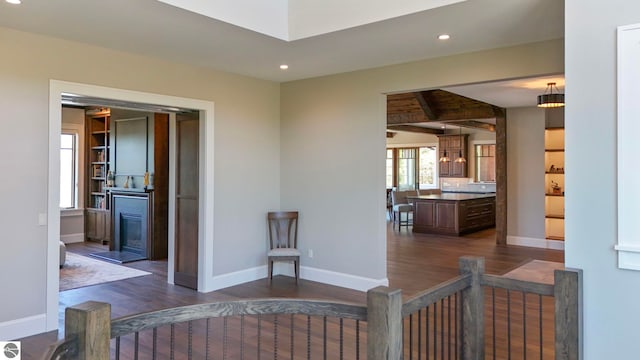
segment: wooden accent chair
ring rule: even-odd
[[[297,236],[298,214],[297,210],[289,212],[269,212],[267,217],[269,229],[270,249],[268,253],[268,261],[269,281],[272,281],[273,271],[273,263],[277,261],[293,261],[294,265],[295,277],[297,284],[300,273],[300,259],[301,253],[297,248]]]

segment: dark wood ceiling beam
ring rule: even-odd
[[[496,131],[496,126],[492,124],[474,120],[464,120],[462,121],[447,121],[444,123],[451,124],[457,126],[466,128],[479,129],[487,131],[494,132]]]
[[[444,134],[444,131],[439,129],[428,128],[410,125],[389,125],[391,126],[387,126],[387,130],[396,131],[415,132],[419,133],[423,133],[439,135]]]
[[[425,92],[414,92],[415,97],[419,103],[426,117],[430,120],[436,120],[438,119],[438,115],[436,113],[433,109],[427,97]]]
[[[396,125],[418,123],[426,122],[430,121],[426,117],[424,113],[420,112],[420,113],[413,112],[411,113],[396,113],[387,115],[387,125]]]

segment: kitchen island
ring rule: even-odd
[[[447,193],[417,196],[409,196],[408,200],[414,204],[413,221],[413,231],[417,233],[424,233],[454,235],[460,235],[495,226],[495,194]]]

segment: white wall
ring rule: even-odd
[[[282,143],[282,177],[281,187],[283,208],[299,209],[301,213],[300,242],[304,255],[307,249],[314,249],[314,258],[303,258],[302,265],[317,269],[326,269],[374,280],[386,278],[385,180],[385,150],[386,100],[385,93],[435,88],[450,85],[563,72],[562,40],[455,56],[292,82],[282,84]]]
[[[39,324],[45,311],[47,226],[38,226],[38,214],[47,212],[49,80],[53,79],[213,101],[215,106],[215,218],[208,220],[214,223],[214,242],[213,275],[220,275],[265,265],[266,235],[265,214],[268,209],[279,207],[280,148],[279,107],[280,101],[278,84],[225,73],[206,70],[57,39],[0,28],[0,46],[6,56],[0,57],[0,118],[12,120],[0,122],[0,153],[17,155],[1,157],[0,165],[6,175],[0,188],[0,227],[2,231],[0,258],[0,272],[3,282],[12,284],[11,291],[0,298],[0,339],[9,339],[33,333],[34,327],[25,330],[20,323]],[[12,274],[20,274],[17,282]],[[13,332],[4,332],[8,329],[20,329]]]
[[[541,246],[545,240],[544,205],[544,142],[545,114],[544,110],[536,107],[527,107],[523,108],[507,108],[507,206],[508,212],[507,235],[508,243],[534,245],[537,241]]]
[[[640,272],[617,269],[617,255],[613,248],[617,241],[616,156],[616,26],[640,23],[640,2],[631,0],[565,0],[566,70],[565,146],[566,150],[565,176],[567,192],[565,201],[566,261],[567,266],[582,268],[584,277],[584,335],[585,359],[637,359],[640,353],[640,344],[638,340],[640,285]]]

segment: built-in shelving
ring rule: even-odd
[[[110,230],[109,211],[110,209],[109,198],[106,187],[107,183],[107,175],[110,169],[110,161],[109,157],[110,145],[110,113],[109,109],[101,109],[96,111],[92,110],[87,111],[86,117],[87,139],[86,151],[87,157],[87,187],[85,227],[86,239],[92,241],[98,241],[104,244],[108,243],[110,238]]]
[[[564,128],[547,128],[545,131],[545,231],[547,240],[564,241],[564,197],[565,193],[564,180],[565,171],[564,166]]]

